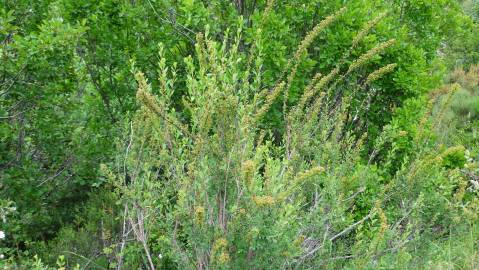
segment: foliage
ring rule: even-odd
[[[11,269],[46,269],[83,267],[88,269],[279,268],[416,268],[445,267],[455,262],[443,260],[444,253],[427,245],[455,245],[459,250],[463,238],[471,251],[457,263],[474,269],[474,237],[477,233],[478,188],[477,91],[477,4],[473,1],[435,0],[382,1],[378,0],[251,1],[63,0],[0,0],[0,197],[0,231],[6,235],[0,242],[0,267]],[[414,257],[416,249],[424,252],[424,260]],[[443,78],[451,69],[449,81],[440,88]]]
[[[350,96],[345,96],[341,107],[329,107],[328,98],[333,91],[326,85],[335,85],[342,76],[332,79],[335,69],[306,88],[297,106],[284,109],[287,125],[281,146],[273,144],[271,133],[257,125],[278,96],[287,90],[289,77],[271,89],[259,93],[251,90],[263,84],[256,70],[262,62],[260,44],[255,44],[259,55],[251,66],[243,59],[251,59],[238,51],[240,32],[233,43],[216,43],[199,35],[197,45],[198,69],[189,57],[185,61],[189,67],[185,105],[192,116],[187,126],[178,118],[179,112],[170,107],[176,72],[168,79],[169,69],[160,61],[164,76],[160,77],[161,95],[155,97],[143,74],[137,72],[138,88],[137,97],[142,105],[130,127],[126,154],[119,164],[120,175],[111,174],[111,181],[118,181],[126,211],[124,217],[143,252],[150,270],[172,264],[181,269],[264,268],[320,267],[329,268],[374,268],[377,260],[399,251],[408,255],[426,234],[447,235],[452,227],[462,220],[463,206],[473,212],[477,203],[467,181],[456,168],[458,160],[465,159],[463,148],[437,149],[433,141],[422,133],[417,133],[410,146],[417,151],[405,156],[395,174],[391,175],[372,164],[362,164],[360,155],[365,137],[357,138],[346,128]],[[388,143],[403,135],[387,128],[381,139]],[[395,155],[396,148],[392,146],[382,164],[387,164]],[[346,70],[351,71],[357,63],[367,63],[361,57]],[[120,257],[118,264],[127,263],[126,258]],[[291,60],[293,69],[299,58]],[[322,108],[328,108],[320,112],[327,117],[316,114]],[[304,40],[315,34],[314,29]]]

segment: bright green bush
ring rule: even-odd
[[[356,92],[345,94],[342,105],[336,106],[333,99],[336,87],[343,79],[354,75],[356,65],[366,65],[371,53],[380,54],[383,50],[376,49],[361,56],[341,73],[335,70],[312,79],[295,106],[282,106],[286,127],[280,145],[273,143],[274,136],[270,130],[262,128],[261,121],[278,97],[287,92],[303,53],[322,29],[343,14],[340,10],[336,15],[327,18],[306,36],[287,66],[286,77],[270,89],[264,88],[260,70],[263,62],[261,40],[254,44],[254,55],[240,52],[241,31],[220,43],[199,35],[196,45],[196,59],[186,58],[188,68],[184,106],[191,118],[185,123],[181,118],[182,113],[171,106],[175,88],[176,74],[175,65],[168,67],[164,59],[160,60],[159,95],[155,95],[143,73],[137,72],[138,89],[137,98],[141,106],[128,130],[124,149],[120,153],[118,165],[108,173],[110,180],[118,184],[128,226],[123,232],[129,231],[141,249],[143,260],[124,257],[126,246],[115,247],[120,259],[114,264],[137,268],[143,263],[150,269],[171,267],[180,269],[311,268],[375,268],[379,259],[399,252],[409,253],[426,237],[445,236],[460,219],[465,203],[460,198],[452,204],[458,190],[465,193],[466,180],[443,166],[455,149],[439,150],[426,134],[427,126],[415,115],[410,118],[418,131],[409,143],[415,151],[402,156],[404,160],[394,161],[398,167],[393,175],[384,169],[397,155],[398,147],[386,148],[385,158],[378,164],[364,164],[361,157],[365,136],[357,137],[348,130],[350,101]],[[406,135],[391,128],[386,128],[377,145],[380,149]],[[372,80],[391,69],[382,68],[368,77]],[[363,90],[364,85],[351,85],[352,89]]]

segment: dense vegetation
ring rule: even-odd
[[[237,0],[233,1],[163,0],[0,0],[0,269],[479,269],[479,2],[472,0],[309,0],[281,1]]]

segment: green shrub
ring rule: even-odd
[[[334,69],[324,76],[314,76],[294,107],[284,103],[282,115],[286,124],[280,145],[275,144],[273,133],[262,125],[261,120],[279,97],[287,92],[310,41],[328,24],[341,15],[341,11],[327,18],[308,34],[287,66],[285,78],[270,88],[262,88],[262,46],[260,42],[254,44],[254,54],[246,55],[239,50],[241,31],[237,32],[232,43],[228,37],[218,44],[206,36],[197,36],[195,60],[186,57],[187,75],[184,103],[186,113],[171,107],[176,71],[160,61],[159,95],[154,95],[143,73],[137,72],[138,89],[137,98],[141,106],[128,129],[126,147],[120,153],[118,166],[109,173],[111,180],[117,183],[125,210],[123,218],[127,221],[129,234],[137,240],[131,247],[142,250],[141,258],[122,256],[127,248],[118,248],[114,251],[119,255],[117,266],[135,261],[151,269],[171,267],[182,269],[309,268],[375,268],[379,259],[410,249],[425,238],[446,235],[454,224],[454,214],[462,211],[462,199],[455,205],[450,202],[463,184],[463,180],[450,183],[449,168],[457,166],[456,153],[452,148],[439,153],[427,135],[427,126],[416,115],[410,116],[418,131],[409,142],[411,150],[397,161],[398,147],[394,146],[403,133],[388,126],[376,145],[378,150],[385,149],[384,158],[377,164],[363,164],[364,136],[357,137],[351,130],[350,101],[363,89],[361,85],[350,84],[352,91],[345,92],[339,105],[335,101],[336,88],[346,78],[357,75],[356,67],[366,65],[370,57],[381,53],[391,42],[380,44],[343,69]],[[381,77],[390,67],[379,69],[366,77]],[[397,167],[392,175],[386,168],[393,160]],[[190,115],[188,123],[180,119],[183,113]],[[454,166],[444,166],[443,160]]]

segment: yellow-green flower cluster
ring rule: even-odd
[[[324,167],[318,166],[305,171],[298,174],[296,180],[299,184],[300,183],[306,179],[316,176],[325,171]]]
[[[262,107],[259,109],[254,118],[255,122],[260,120],[263,115],[267,112],[272,105],[273,103],[282,91],[286,83],[282,82],[279,84],[267,95],[266,100]]]
[[[352,45],[352,47],[356,47],[361,40],[368,34],[370,30],[382,20],[386,15],[386,13],[383,13],[381,14],[369,22],[356,36],[353,40]]]
[[[195,209],[195,220],[197,224],[201,224],[204,220],[205,212],[205,208],[201,206]]]
[[[266,6],[266,7],[263,13],[263,19],[268,16],[272,9],[275,3],[275,0],[268,0]]]
[[[148,91],[149,87],[147,81],[142,72],[138,72],[135,76],[138,84],[138,90],[136,96],[138,101],[145,105],[146,107],[155,113],[159,114],[159,115],[163,114],[161,109],[157,103],[154,96]]]
[[[309,114],[309,116],[316,116],[321,108],[321,105],[323,101],[323,99],[326,95],[326,91],[320,91],[333,80],[339,73],[339,68],[335,68],[326,76],[321,79],[315,87],[314,89],[313,96],[317,94],[319,92],[320,94],[315,100],[311,110]]]
[[[308,86],[305,90],[299,102],[299,106],[297,107],[303,107],[307,102],[309,98],[313,95],[314,91],[314,89],[322,75],[321,73],[316,73],[315,75]]]
[[[250,160],[247,160],[242,163],[242,172],[243,180],[244,180],[247,187],[250,187],[254,175],[255,169],[255,165],[254,161]]]
[[[397,66],[397,64],[393,63],[380,68],[377,70],[368,75],[367,79],[366,80],[366,84],[370,84],[375,81],[377,80],[386,74],[392,72]]]
[[[400,137],[404,137],[408,135],[408,132],[407,131],[401,130],[400,132],[399,130],[398,136]]]
[[[346,8],[344,7],[340,9],[340,10],[333,14],[327,17],[313,28],[306,36],[301,43],[296,52],[293,59],[298,60],[311,44],[316,37],[326,28],[337,19],[346,12]]]
[[[229,262],[230,258],[227,248],[228,243],[226,239],[222,237],[216,240],[213,244],[212,251],[212,255],[215,260],[220,264],[225,264]]]
[[[227,247],[228,242],[227,241],[224,237],[220,237],[222,238],[219,238],[215,241],[213,245],[213,249],[214,251],[217,250],[223,249]]]
[[[259,207],[266,207],[274,205],[276,201],[275,200],[272,196],[253,196],[252,199],[255,204]]]
[[[385,42],[379,44],[362,55],[355,61],[351,64],[348,70],[348,74],[352,72],[358,68],[362,66],[368,62],[375,56],[394,44],[397,41],[394,39],[392,39]]]
[[[320,79],[315,77],[316,80],[320,80],[312,87],[307,89],[301,98],[301,99],[298,105],[298,110],[297,108],[298,113],[303,110],[310,98],[314,96],[324,88],[339,72],[339,68],[334,68],[329,74],[324,77]],[[320,73],[319,76],[321,76]],[[315,106],[317,105],[316,103]]]

